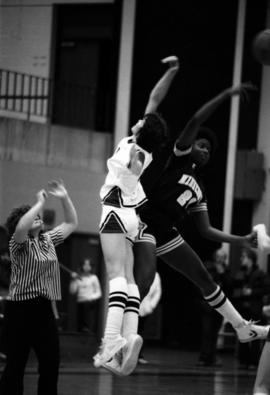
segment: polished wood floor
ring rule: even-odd
[[[197,353],[165,348],[156,348],[152,347],[144,349],[144,356],[150,362],[145,365],[139,365],[131,376],[123,378],[117,377],[102,369],[96,369],[92,366],[92,362],[80,362],[68,361],[61,364],[59,383],[59,395],[148,395],[152,394],[177,395],[251,395],[256,371],[242,370],[237,367],[237,362],[232,353],[221,354],[222,368],[202,368],[196,367]],[[36,395],[36,384],[37,380],[36,365],[34,361],[29,361],[25,376],[25,395]],[[3,362],[0,366],[0,373],[3,368]]]

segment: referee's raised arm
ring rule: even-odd
[[[37,201],[20,219],[15,229],[14,235],[14,239],[17,243],[21,243],[25,241],[27,239],[28,233],[31,228],[33,224],[38,222],[40,224],[42,221],[39,215],[41,210],[43,207],[48,196],[45,190],[43,189],[37,193]]]
[[[62,180],[53,180],[48,183],[48,188],[49,186],[48,193],[60,199],[63,208],[64,214],[64,222],[57,227],[61,229],[63,239],[67,238],[76,228],[78,224],[78,220],[76,210],[64,184]]]

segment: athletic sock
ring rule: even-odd
[[[234,307],[230,301],[227,298],[219,286],[217,286],[217,288],[212,294],[208,296],[204,296],[204,298],[208,304],[221,314],[225,319],[231,323],[234,328],[235,328],[242,325],[245,320],[243,318]]]
[[[109,281],[109,300],[104,337],[106,339],[113,339],[117,337],[121,332],[122,325],[123,321],[124,312],[127,300],[127,280],[123,277],[117,277]]]
[[[140,305],[140,296],[138,286],[135,284],[128,284],[128,297],[124,314],[122,333],[125,338],[127,339],[130,334],[137,334],[138,330],[139,313]]]

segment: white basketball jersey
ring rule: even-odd
[[[104,183],[100,191],[100,195],[103,204],[112,205],[118,207],[137,207],[146,201],[146,196],[139,180],[140,176],[152,161],[152,155],[134,143],[133,137],[126,137],[121,140],[116,149],[112,157],[107,160],[108,173]],[[139,175],[134,174],[129,168],[130,159],[130,150],[135,145],[137,151],[142,153],[144,157],[144,161],[142,169]]]

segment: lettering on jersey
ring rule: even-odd
[[[188,186],[190,188],[186,190],[178,197],[177,202],[183,207],[187,204],[189,205],[193,203],[198,202],[202,199],[202,192],[200,187],[197,182],[193,177],[189,175],[183,174],[181,178],[178,182],[179,184]],[[197,198],[193,197],[192,199],[192,194],[191,190],[193,191]]]

